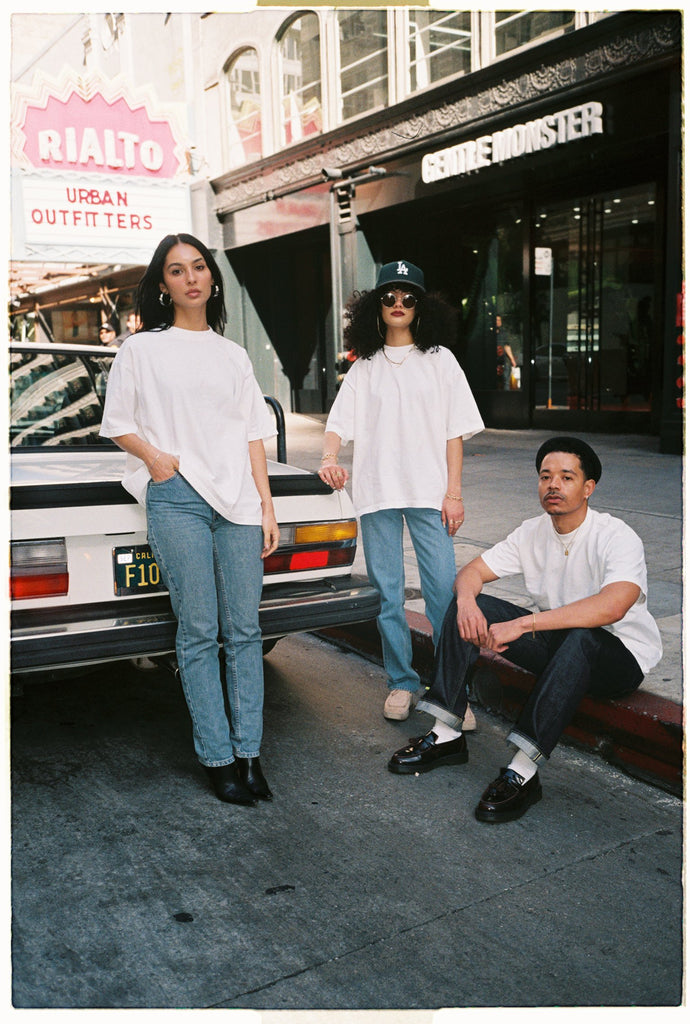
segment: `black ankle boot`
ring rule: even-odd
[[[225,802],[248,806],[256,806],[256,798],[243,783],[239,776],[236,761],[228,765],[213,767],[205,766],[206,772],[212,784],[216,797]]]
[[[273,795],[269,787],[263,774],[259,758],[255,757],[253,758],[238,758],[236,761],[238,775],[241,781],[252,794],[256,797],[263,800],[273,800]]]

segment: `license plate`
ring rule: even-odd
[[[114,592],[118,596],[147,593],[162,591],[166,589],[161,577],[160,570],[148,545],[130,545],[113,548]]]

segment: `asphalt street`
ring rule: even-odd
[[[380,1020],[442,1021],[437,1007],[677,1007],[683,997],[682,801],[571,748],[560,747],[542,773],[545,798],[516,823],[483,825],[473,818],[474,803],[505,760],[505,723],[477,708],[478,732],[469,736],[470,763],[415,777],[397,777],[385,769],[389,754],[429,726],[424,714],[399,724],[382,718],[385,678],[378,666],[309,636],[284,638],[266,659],[266,713],[262,762],[276,799],[252,809],[226,806],[213,797],[192,750],[188,718],[180,687],[165,670],[139,671],[117,664],[60,684],[28,684],[14,696],[12,738],[13,1006],[24,1009],[228,1008],[261,1011],[243,1019],[265,1023],[284,1018],[278,1011],[396,1011]]]

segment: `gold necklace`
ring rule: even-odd
[[[392,366],[396,367],[400,367],[412,353],[414,350],[414,344],[402,359],[403,360],[398,361],[392,360],[386,352],[384,346],[383,353],[385,358]]]
[[[556,536],[563,549],[565,557],[569,556],[569,551],[576,538],[576,535],[581,527],[579,526],[568,535],[568,539],[565,543],[556,528],[552,520],[553,528]]]

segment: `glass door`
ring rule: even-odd
[[[574,203],[560,203],[538,209],[534,226],[533,272],[535,285],[534,298],[532,369],[534,409],[647,412],[651,411],[652,363],[655,335],[655,266],[656,198],[654,185],[646,185],[589,197]]]

